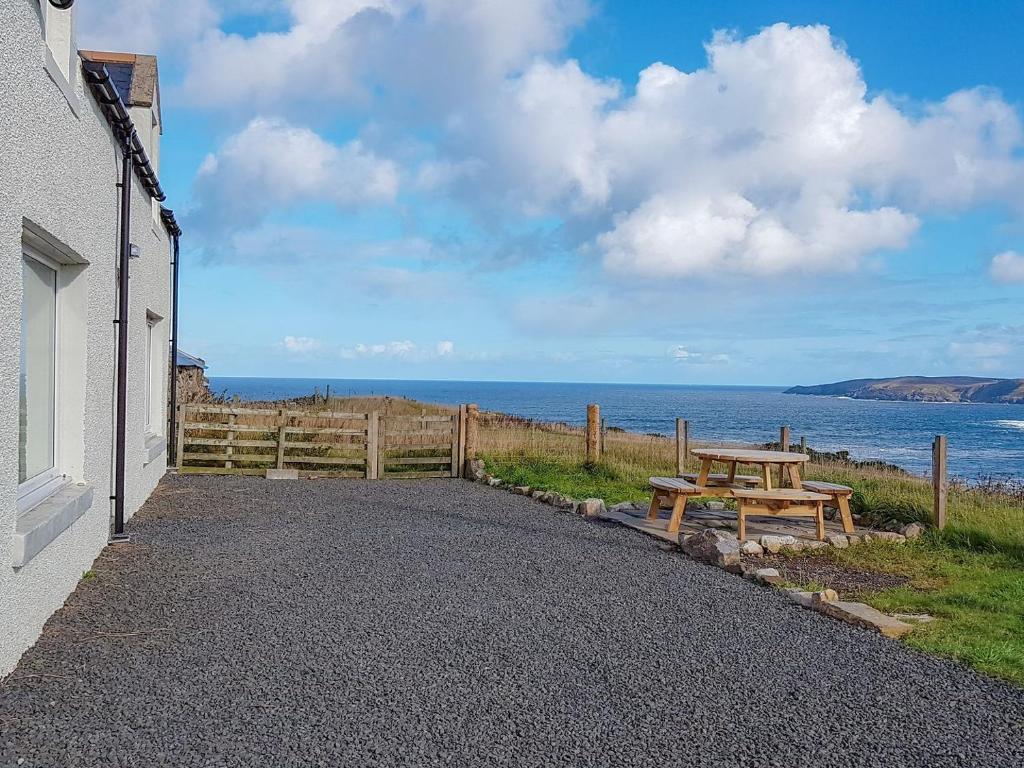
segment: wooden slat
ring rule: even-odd
[[[430,450],[451,449],[452,445],[451,442],[446,441],[441,443],[421,444],[389,444],[381,446],[382,450],[402,450],[407,451]]]
[[[195,404],[191,404],[186,407],[188,413],[201,413],[224,414],[274,416],[278,415],[278,410],[238,408],[237,407]]]
[[[231,424],[220,422],[185,422],[185,429],[221,431],[258,432],[274,433],[279,428],[275,425],[257,425]]]
[[[385,420],[390,424],[394,422],[453,422],[453,416],[386,416]]]
[[[380,423],[378,411],[372,411],[370,415],[367,432],[366,455],[366,475],[367,479],[377,479],[379,470],[379,429]]]
[[[335,412],[328,411],[318,412],[296,411],[286,411],[284,415],[310,419],[328,419],[358,421],[368,421],[369,413]]]
[[[330,457],[320,457],[298,456],[284,455],[284,464],[295,464],[293,463],[306,464],[341,465],[354,466],[363,466],[366,460],[363,458],[356,459],[352,458]]]
[[[261,462],[274,463],[277,457],[272,454],[226,454],[200,453],[186,452],[184,455],[184,461],[206,461]]]
[[[425,430],[404,432],[400,430],[392,429],[388,431],[389,437],[400,438],[436,438],[448,440],[454,434],[454,429],[436,430]]]
[[[367,429],[363,428],[359,429],[326,427],[306,427],[289,425],[284,428],[287,434],[326,434],[341,435],[364,436],[367,434]]]
[[[285,447],[294,447],[294,449],[322,449],[322,447],[331,447],[331,449],[338,449],[354,451],[367,451],[367,445],[366,440],[360,440],[357,442],[290,442],[286,440]],[[274,441],[274,445],[279,444]]]
[[[247,440],[216,438],[209,438],[190,436],[185,439],[186,445],[206,445],[219,446],[242,447],[277,447],[277,441],[257,440]]]
[[[452,460],[451,455],[446,456],[434,457],[408,457],[404,458],[398,457],[384,457],[383,462],[384,466],[395,465],[437,464],[450,464]]]

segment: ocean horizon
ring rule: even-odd
[[[822,396],[784,394],[785,386],[702,385],[481,381],[238,377],[210,376],[210,389],[216,394],[248,400],[287,399],[329,391],[334,397],[386,395],[444,404],[476,403],[484,409],[542,421],[584,425],[587,403],[599,403],[607,425],[641,433],[674,434],[675,418],[687,418],[694,440],[759,443],[777,440],[780,426],[790,425],[794,442],[805,436],[810,447],[824,451],[847,450],[855,460],[880,459],[921,475],[930,471],[932,439],[938,434],[948,435],[950,475],[972,481],[987,477],[1024,480],[1024,406],[1004,404],[899,402]]]

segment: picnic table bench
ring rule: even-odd
[[[844,531],[851,534],[854,530],[849,502],[853,490],[847,486],[819,481],[802,481],[798,465],[809,460],[809,455],[793,452],[744,449],[711,449],[692,451],[702,462],[700,472],[684,474],[679,477],[650,477],[653,494],[647,519],[656,520],[663,502],[670,501],[672,509],[668,527],[668,533],[677,534],[686,513],[686,504],[691,497],[710,496],[732,498],[737,501],[738,538],[744,540],[746,532],[746,519],[750,514],[777,517],[810,517],[815,519],[817,539],[824,540],[824,503],[829,502],[839,510]],[[784,489],[772,487],[770,468],[774,465],[784,467],[792,488]],[[762,472],[761,477],[736,473],[740,464],[760,466]],[[711,473],[714,462],[726,463],[729,467],[727,473]]]

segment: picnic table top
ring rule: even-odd
[[[809,461],[810,457],[804,453],[747,449],[705,448],[691,450],[692,454],[700,458],[728,462],[733,462],[757,464],[789,464],[801,463]]]

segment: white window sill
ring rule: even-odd
[[[16,524],[13,546],[13,567],[18,568],[23,567],[91,508],[93,501],[93,487],[87,484],[68,484],[19,517]]]
[[[165,453],[166,449],[166,441],[164,437],[157,435],[146,435],[143,453],[143,466],[147,465]]]

